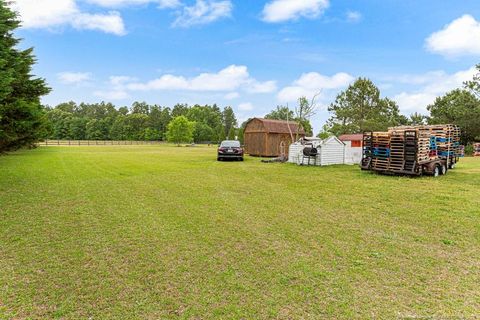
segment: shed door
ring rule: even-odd
[[[285,141],[282,140],[280,143],[279,147],[280,155],[280,156],[285,157],[286,155],[286,145]]]

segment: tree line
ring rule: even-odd
[[[183,117],[192,124],[191,137],[181,142],[217,142],[228,138],[233,140],[238,134],[236,116],[232,108],[228,106],[221,109],[215,104],[211,105],[198,105],[190,106],[186,104],[177,104],[172,108],[148,104],[144,102],[134,102],[130,108],[123,106],[119,108],[112,104],[104,102],[92,104],[69,102],[60,104],[52,108],[46,107],[46,138],[55,139],[88,140],[118,140],[159,141],[168,140],[168,126],[174,118]]]
[[[237,137],[242,141],[245,122],[239,127],[233,108],[227,106],[221,109],[216,105],[195,105],[177,104],[172,108],[148,104],[144,102],[134,102],[130,108],[123,106],[118,108],[113,104],[104,102],[91,104],[70,102],[60,104],[54,107],[43,107],[39,99],[50,92],[45,80],[32,75],[32,66],[36,63],[32,48],[23,50],[19,48],[20,40],[14,36],[14,32],[20,25],[16,13],[11,10],[4,1],[0,0],[0,153],[24,147],[34,146],[37,141],[47,138],[59,139],[122,140],[166,140],[177,143],[184,142],[216,142]],[[413,114],[408,117],[402,115],[395,101],[381,96],[380,91],[370,79],[359,78],[346,89],[338,94],[335,100],[328,107],[331,116],[323,127],[319,136],[359,133],[366,131],[382,131],[391,126],[430,123],[428,124],[451,123],[461,126],[462,132],[462,143],[468,144],[476,140],[480,142],[480,63],[477,67],[477,74],[460,89],[454,90],[437,99],[427,107],[429,115]],[[310,102],[304,97],[300,97],[295,111],[280,105],[264,117],[274,119],[299,121],[309,136],[313,134],[309,119],[316,109],[315,96]]]

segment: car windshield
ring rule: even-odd
[[[221,147],[240,147],[240,142],[238,141],[224,141],[221,143]]]

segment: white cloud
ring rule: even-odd
[[[443,71],[435,71],[420,75],[412,75],[400,76],[398,82],[403,83],[408,83],[408,78],[411,77],[412,81],[409,83],[416,86],[423,84],[421,88],[412,92],[402,92],[393,97],[393,98],[398,104],[401,110],[405,113],[409,113],[418,112],[425,113],[427,112],[426,107],[435,101],[436,97],[441,96],[450,91],[462,87],[464,82],[471,79],[476,72],[476,67],[472,67],[469,69],[450,74]]]
[[[273,0],[265,5],[263,11],[263,20],[266,22],[275,23],[299,19],[300,17],[315,18],[322,14],[329,5],[329,0]]]
[[[401,111],[406,114],[417,112],[424,114],[426,113],[426,107],[430,104],[434,102],[437,96],[437,95],[427,92],[411,93],[403,92],[392,97],[395,102],[396,101],[399,106]]]
[[[136,81],[138,79],[128,76],[110,76],[109,81],[110,79],[110,84],[111,84],[116,87],[121,86],[122,86],[127,83],[130,82]]]
[[[227,100],[231,100],[239,98],[240,96],[238,92],[231,92],[227,94],[223,97]]]
[[[11,5],[13,9],[19,13],[21,18],[23,27],[28,28],[41,28],[64,24],[69,18],[77,13],[78,9],[74,0],[63,0],[59,1],[55,0],[16,0]]]
[[[360,12],[354,11],[348,11],[346,14],[347,21],[351,23],[356,23],[362,20],[362,14]]]
[[[181,2],[178,0],[87,0],[87,2],[101,6],[110,8],[115,7],[124,7],[129,6],[142,5],[150,3],[154,3],[158,4],[159,8],[175,8],[181,5]]]
[[[253,107],[252,103],[242,103],[238,105],[238,109],[242,111],[250,111],[254,109],[254,105]]]
[[[122,35],[126,33],[123,21],[119,13],[114,11],[103,14],[92,14],[81,12],[74,0],[15,0],[11,5],[14,10],[18,12],[24,28],[54,28],[69,25],[77,29],[97,30],[118,35]]]
[[[270,93],[276,91],[277,89],[276,81],[270,81],[262,82],[252,81],[246,90],[250,93]]]
[[[58,77],[61,82],[65,84],[81,84],[87,82],[92,79],[91,78],[91,73],[85,72],[64,72],[57,74]]]
[[[106,100],[123,100],[128,98],[131,96],[128,94],[127,87],[128,83],[135,81],[138,79],[128,76],[119,75],[121,76],[110,76],[107,84],[108,88],[104,90],[98,90],[93,93],[96,96]]]
[[[126,33],[123,21],[119,13],[115,11],[110,11],[107,15],[101,14],[87,14],[81,13],[74,16],[71,22],[72,26],[77,29],[90,30],[99,30],[117,35],[123,35]]]
[[[441,30],[430,35],[426,40],[426,47],[429,51],[449,57],[454,57],[471,55],[480,56],[480,22],[470,15],[464,15],[447,25]]]
[[[181,4],[180,0],[160,0],[159,2],[158,0],[159,8],[175,8],[181,6]]]
[[[433,81],[438,78],[443,77],[447,74],[443,71],[432,71],[422,74],[406,74],[395,76],[390,77],[386,77],[385,80],[390,81],[392,81],[404,84],[419,85],[427,84]]]
[[[296,101],[300,96],[312,97],[316,94],[324,91],[325,90],[338,89],[346,86],[354,80],[354,77],[346,73],[338,73],[330,77],[329,76],[325,76],[315,72],[301,74],[301,77],[293,82],[292,85],[284,88],[279,92],[277,97],[280,102],[291,102]]]
[[[198,25],[207,24],[226,17],[230,17],[233,8],[233,4],[230,0],[218,1],[214,1],[196,0],[195,5],[191,6],[185,6],[182,11],[178,13],[177,19],[173,22],[172,27],[182,27],[186,28],[194,25]]]
[[[134,91],[169,90],[177,90],[217,92],[229,92],[233,98],[237,90],[242,89],[251,93],[271,92],[272,88],[276,86],[274,81],[259,82],[250,76],[246,66],[231,65],[215,73],[202,73],[197,76],[190,78],[168,74],[163,75],[158,78],[145,83],[137,82],[132,82],[127,85],[128,89]]]

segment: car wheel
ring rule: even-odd
[[[238,160],[243,161],[244,161],[244,158],[242,157]]]

